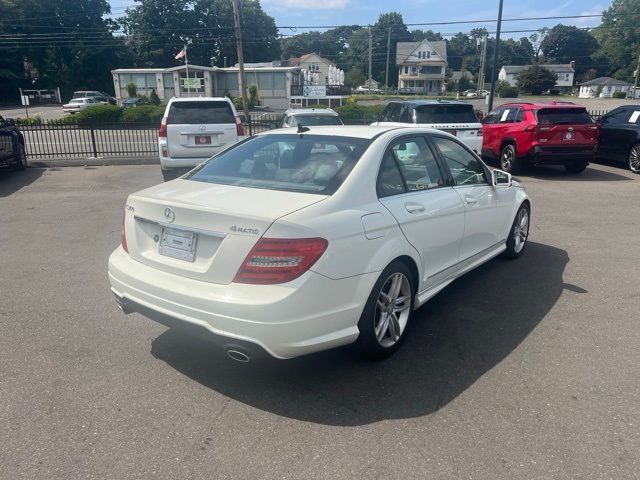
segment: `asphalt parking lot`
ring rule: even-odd
[[[530,242],[523,257],[516,261],[496,259],[453,283],[419,311],[403,349],[387,361],[375,363],[360,360],[346,348],[289,361],[237,364],[207,346],[136,315],[124,316],[116,307],[109,290],[106,268],[108,255],[118,243],[126,194],[161,181],[159,166],[68,167],[0,173],[0,479],[280,479],[353,478],[516,479],[638,479],[640,470],[640,262],[640,177],[616,166],[592,165],[581,175],[568,175],[562,170],[537,170],[522,178],[534,203]]]

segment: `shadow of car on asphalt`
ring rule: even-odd
[[[562,166],[533,166],[524,171],[522,175],[525,179],[529,177],[544,180],[553,180],[577,182],[581,182],[598,181],[602,182],[619,181],[629,181],[634,179],[632,177],[623,175],[622,173],[632,174],[630,171],[625,172],[621,170],[620,174],[597,168],[593,168],[595,164],[591,164],[581,173],[577,174],[567,172]],[[602,164],[608,166],[614,166],[612,165]]]
[[[484,374],[506,358],[546,316],[565,289],[580,293],[587,291],[563,282],[563,272],[569,260],[567,252],[551,246],[530,242],[524,255],[516,261],[493,260],[457,280],[417,311],[404,345],[395,355],[383,361],[374,362],[361,359],[347,347],[285,361],[268,360],[242,364],[233,362],[205,341],[189,337],[173,329],[167,330],[152,342],[152,354],[180,372],[203,385],[244,404],[285,417],[328,425],[355,426],[391,419],[407,418],[432,414],[462,393]]]
[[[9,168],[0,169],[0,197],[6,197],[27,186],[34,182],[41,177],[45,169],[39,168],[29,168],[23,171],[15,171]]]

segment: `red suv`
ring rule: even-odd
[[[568,102],[535,103],[515,102],[502,105],[491,112],[483,121],[483,139],[482,156],[500,160],[501,169],[514,174],[527,165],[551,164],[563,165],[568,172],[581,173],[595,156],[598,139],[598,127],[584,107]]]

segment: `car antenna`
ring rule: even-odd
[[[297,133],[302,133],[300,134],[310,131],[309,127],[303,126],[300,122],[298,125]]]

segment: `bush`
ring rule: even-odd
[[[84,109],[75,115],[77,122],[81,124],[92,122],[107,123],[113,123],[118,122],[122,119],[123,110],[121,107],[109,104],[105,105],[101,105],[91,106]]]
[[[165,108],[161,105],[144,105],[126,109],[122,113],[122,122],[141,123],[159,123],[163,116]]]
[[[613,98],[619,99],[623,99],[627,97],[627,93],[625,92],[619,91],[615,91],[617,92],[613,92],[612,97]]]
[[[157,106],[161,104],[161,102],[155,90],[152,89],[152,90],[149,96],[149,102],[152,106],[153,105]]]
[[[238,111],[242,111],[243,109],[243,102],[242,97],[234,97],[233,96],[232,101],[235,107]]]
[[[387,105],[359,105],[356,103],[348,103],[335,109],[345,124],[369,124],[377,121]]]
[[[248,89],[249,91],[249,96],[248,101],[249,107],[253,108],[254,106],[259,105],[260,105],[260,101],[258,91],[258,87],[255,85],[250,85]]]
[[[38,116],[34,116],[36,117],[23,118],[19,117],[15,119],[15,123],[18,125],[31,126],[38,125],[42,124],[42,119]]]
[[[129,98],[135,98],[137,94],[137,88],[135,83],[131,82],[125,85],[125,88],[128,94]]]

